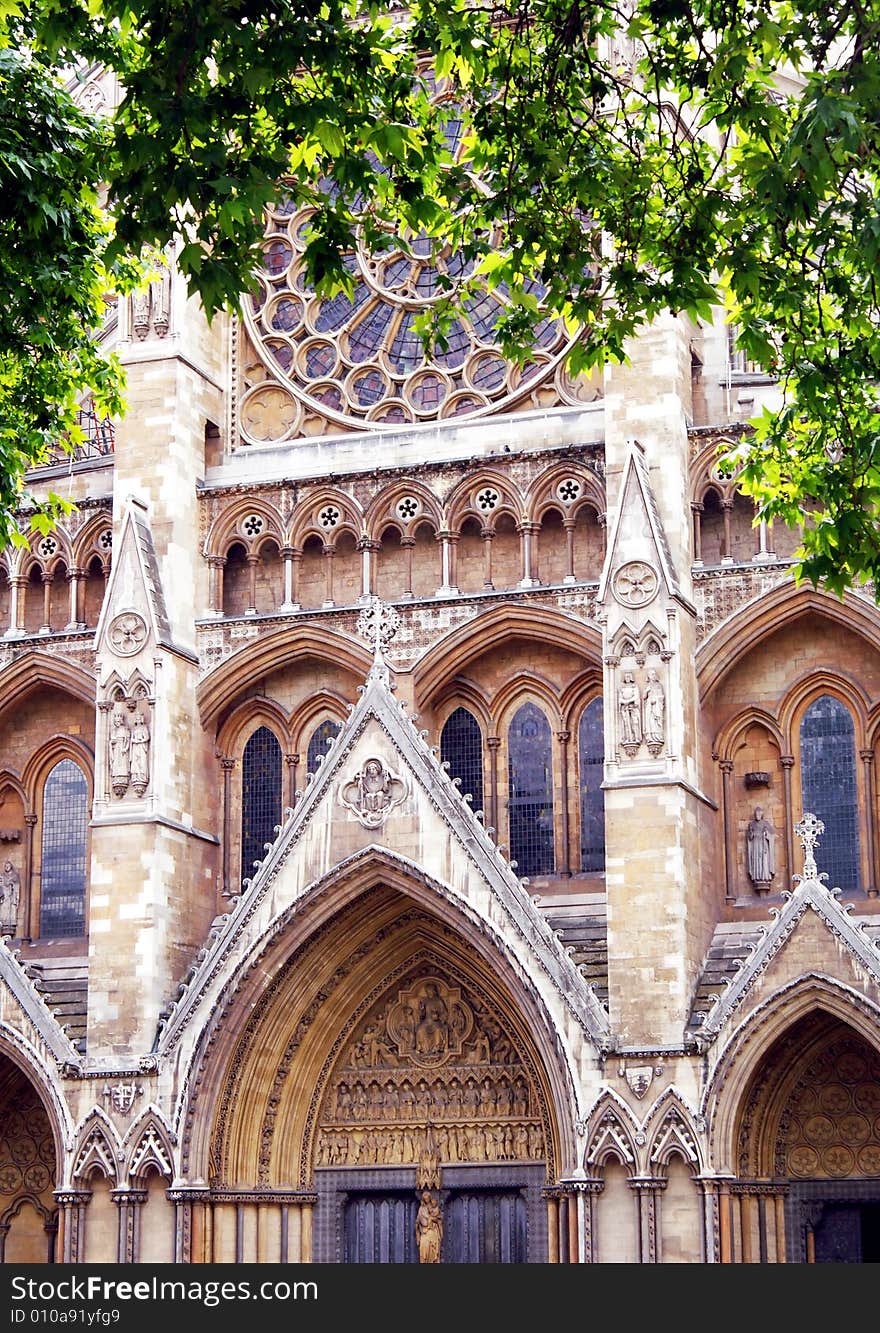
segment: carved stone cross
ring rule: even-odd
[[[803,879],[809,880],[818,878],[817,866],[814,855],[814,851],[825,828],[824,823],[811,812],[807,812],[795,826],[795,831],[804,848],[804,870]]]
[[[396,610],[374,595],[370,597],[357,619],[357,631],[360,636],[372,642],[374,651],[374,660],[378,662],[382,660],[383,650],[399,628],[400,619]]]

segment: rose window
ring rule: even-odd
[[[419,503],[413,496],[405,496],[396,504],[396,512],[399,518],[406,522],[410,521],[419,513],[420,507]]]
[[[57,540],[50,536],[46,536],[40,542],[38,548],[39,555],[45,559],[52,557],[59,550]]]
[[[112,548],[112,531],[109,529],[102,533],[98,541],[98,543],[103,550],[108,551]]]
[[[592,400],[599,395],[585,378],[572,383],[563,366],[571,342],[560,320],[545,318],[536,328],[530,360],[518,367],[502,357],[494,331],[510,298],[503,284],[468,297],[444,339],[426,350],[416,330],[416,318],[470,272],[460,254],[448,247],[436,250],[425,236],[407,236],[405,246],[390,240],[388,249],[373,255],[359,245],[343,261],[353,280],[353,294],[320,299],[306,284],[302,259],[312,209],[297,209],[283,194],[267,215],[258,293],[249,299],[243,313],[246,335],[240,421],[244,441],[282,440],[344,427],[374,429],[429,420],[476,417],[516,407],[541,407]],[[461,124],[451,115],[445,129],[450,147],[456,152]],[[540,283],[533,283],[531,291],[540,303],[545,293]],[[500,231],[491,244],[501,246]]]

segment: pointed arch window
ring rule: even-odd
[[[802,719],[800,731],[802,807],[822,820],[825,826],[818,853],[819,869],[828,872],[828,885],[854,891],[860,887],[860,863],[857,777],[854,724],[850,712],[840,700],[828,694],[819,697],[807,709]]]
[[[341,724],[333,719],[325,719],[314,731],[308,743],[307,752],[307,772],[311,774],[316,772],[319,766],[319,759],[324,757],[326,753],[328,742],[337,736],[341,728]]]
[[[542,710],[530,702],[521,706],[514,716],[508,734],[509,833],[510,855],[517,863],[517,875],[528,877],[553,873],[554,867],[552,748],[550,726]]]
[[[244,749],[242,761],[242,848],[241,873],[242,881],[254,875],[254,861],[263,859],[265,855],[264,844],[275,839],[275,826],[281,823],[282,805],[282,757],[281,746],[272,731],[267,726],[260,726],[250,737]]]
[[[483,778],[482,733],[478,722],[471,712],[463,707],[458,707],[450,715],[443,727],[440,739],[441,760],[449,764],[450,777],[460,779],[460,792],[472,794],[472,810],[483,810]]]
[[[600,695],[588,703],[582,714],[578,730],[581,828],[581,871],[603,871],[605,867],[605,812],[602,785],[604,774],[603,700]]]
[[[40,936],[46,938],[73,937],[85,934],[85,912],[87,864],[88,786],[83,770],[73,760],[66,758],[57,763],[48,774],[43,790],[40,896]]]

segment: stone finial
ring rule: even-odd
[[[370,676],[374,678],[380,676],[387,681],[388,677],[388,668],[384,658],[384,649],[398,630],[400,623],[400,618],[396,610],[373,594],[369,599],[358,617],[356,628],[359,635],[372,643],[374,653]]]
[[[796,880],[819,880],[819,875],[814,855],[814,851],[825,828],[824,823],[811,812],[807,812],[799,822],[795,824],[795,832],[804,849],[804,876],[796,876]]]

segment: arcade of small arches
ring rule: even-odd
[[[429,489],[416,482],[389,488],[365,511],[346,493],[326,488],[297,505],[286,524],[277,508],[254,496],[228,506],[208,532],[204,551],[211,571],[210,608],[213,615],[271,614],[276,611],[350,605],[373,593],[388,601],[598,580],[604,556],[604,497],[599,479],[587,469],[556,469],[537,479],[525,496],[503,475],[486,474],[457,485],[443,506]]]
[[[11,548],[0,555],[0,633],[10,638],[94,629],[98,621],[111,562],[112,532],[110,515],[103,513],[71,538],[59,524],[51,533],[33,536],[28,547],[21,550]]]

